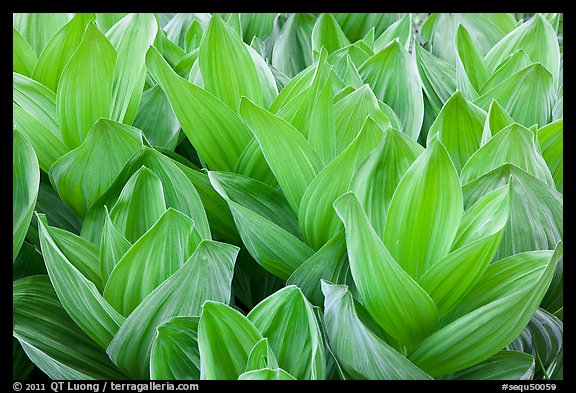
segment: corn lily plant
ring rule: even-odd
[[[563,127],[562,14],[14,14],[13,28],[13,379],[24,379],[42,372],[52,379],[315,379],[563,379]]]

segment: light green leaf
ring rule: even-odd
[[[395,22],[402,18],[402,13],[334,13],[333,15],[349,39],[353,42],[358,40],[365,36],[369,31],[370,29],[374,28],[376,37],[380,35]]]
[[[522,48],[509,55],[509,56],[502,61],[478,91],[478,93],[483,94],[519,71],[534,63]]]
[[[255,344],[250,352],[248,360],[246,365],[245,372],[256,370],[263,368],[278,368],[278,363],[275,355],[271,348],[269,343],[268,338],[263,338]]]
[[[330,53],[335,51],[350,44],[350,42],[340,27],[336,19],[330,13],[323,13],[317,20],[312,31],[312,51],[319,51],[323,47]]]
[[[310,302],[315,305],[320,306],[323,304],[323,297],[320,284],[321,279],[335,283],[344,284],[349,276],[349,268],[347,256],[344,231],[342,229],[300,266],[292,274],[287,280],[285,284],[298,286]]]
[[[432,300],[428,295],[417,283],[394,259],[371,226],[366,215],[354,194],[350,192],[342,196],[334,203],[334,207],[344,224],[346,235],[346,241],[351,272],[364,306],[374,320],[388,333],[403,344],[409,349],[427,336],[435,329],[438,319],[438,312]]]
[[[292,209],[297,212],[304,193],[308,186],[322,168],[322,162],[310,144],[298,130],[285,121],[244,98],[240,105],[240,114],[258,141],[268,164],[276,177]],[[293,171],[296,166],[298,171]]]
[[[148,70],[158,81],[163,90],[166,94],[183,130],[200,156],[211,170],[233,171],[241,154],[252,138],[249,132],[235,113],[216,97],[204,90],[188,82],[176,74],[161,57],[157,49],[153,47],[147,51],[147,61]]]
[[[297,380],[295,378],[284,370],[280,368],[276,369],[263,368],[263,369],[254,370],[242,373],[238,378],[238,380]]]
[[[312,31],[317,19],[312,14],[298,13],[291,13],[284,24],[277,39],[274,44],[272,55],[272,65],[280,71],[289,77],[293,77],[300,72],[313,63],[311,40]]]
[[[420,145],[401,132],[393,128],[387,128],[379,146],[372,151],[354,174],[351,189],[358,198],[372,225],[379,237],[383,238],[388,207],[394,192],[401,179],[410,166],[424,150]]]
[[[558,83],[560,64],[560,51],[556,33],[548,20],[540,14],[535,14],[532,18],[519,26],[504,37],[487,53],[486,58],[489,67],[493,70],[509,55],[519,49],[523,49],[530,58],[535,62],[541,63],[548,71],[551,74],[555,84]]]
[[[510,116],[500,105],[496,100],[492,100],[489,107],[484,125],[482,138],[481,145],[482,147],[491,138],[503,129],[515,122]]]
[[[13,30],[13,71],[30,78],[38,60],[37,56],[26,40],[21,35],[14,27]]]
[[[428,375],[414,365],[407,359],[370,330],[358,317],[353,297],[345,285],[334,285],[322,280],[322,288],[325,298],[324,304],[325,310],[324,314],[330,345],[336,357],[347,373],[355,379],[384,379],[388,380],[399,379],[403,380],[412,379],[431,379]]]
[[[248,51],[256,69],[262,92],[262,100],[264,108],[269,108],[277,96],[278,94],[278,88],[276,84],[274,76],[266,60],[250,46],[245,44],[245,46]],[[253,14],[256,15],[263,15],[261,14]]]
[[[419,137],[424,111],[422,89],[422,85],[414,57],[402,46],[398,40],[395,40],[361,65],[358,71],[365,82],[369,84],[377,98],[390,106],[402,121],[402,131],[415,140]]]
[[[186,56],[186,52],[175,43],[168,39],[163,29],[158,29],[156,38],[153,45],[159,52],[166,62],[173,68]],[[148,69],[149,73],[151,71]]]
[[[297,379],[325,379],[325,359],[324,346],[320,330],[316,320],[312,306],[297,286],[291,285],[276,292],[262,301],[251,310],[247,317],[262,334],[267,337],[278,361],[278,365]]]
[[[13,336],[18,339],[27,355],[33,362],[37,366],[52,379],[80,380],[93,379],[124,379],[125,377],[114,365],[103,350],[82,331],[68,315],[59,302],[47,276],[33,276],[18,280],[13,283]]]
[[[42,52],[33,73],[33,78],[55,92],[57,91],[57,86],[64,68],[82,40],[87,26],[90,21],[94,21],[96,17],[94,14],[86,14],[78,13],[56,33],[47,44],[46,48]]]
[[[500,105],[507,111],[514,120],[526,127],[536,124],[543,126],[549,122],[555,97],[551,75],[539,62],[523,69],[484,93],[473,102],[486,111],[493,99],[497,100]]]
[[[452,95],[456,90],[456,72],[454,66],[433,55],[418,44],[415,44],[415,53],[418,70],[422,81],[422,87],[427,98],[435,114],[439,113],[444,104]]]
[[[412,18],[410,13],[406,13],[403,17],[396,21],[392,24],[375,40],[374,45],[374,52],[377,53],[383,49],[391,42],[395,39],[399,39],[403,46],[407,47],[410,35],[411,35],[412,22]]]
[[[111,208],[110,215],[111,223],[117,228],[121,235],[125,237],[127,241],[133,243],[146,233],[166,211],[166,206],[163,191],[163,186],[161,180],[156,174],[146,167],[143,166],[135,172],[124,186],[117,200]]]
[[[376,122],[368,118],[358,135],[346,149],[321,171],[308,187],[304,193],[298,214],[300,226],[304,239],[313,249],[318,250],[343,227],[332,206],[335,200],[350,189],[353,175],[366,157],[382,140],[383,132]]]
[[[251,321],[234,309],[224,304],[211,301],[206,301],[203,305],[198,330],[198,344],[201,361],[201,379],[236,379],[243,373],[251,351],[255,344],[263,338],[261,334]]]
[[[204,28],[198,19],[194,19],[189,26],[184,38],[185,40],[185,50],[189,53],[194,50],[199,48],[203,34],[204,34]]]
[[[79,216],[83,217],[90,208],[104,193],[111,185],[124,166],[139,150],[143,143],[140,131],[132,127],[110,120],[100,119],[92,126],[85,139],[79,146],[62,157],[51,166],[49,173],[51,182],[60,196]],[[97,176],[86,176],[87,173],[99,175]]]
[[[30,45],[35,52],[39,57],[47,44],[60,28],[67,23],[69,18],[66,13],[15,13],[13,16],[13,26]]]
[[[117,59],[114,71],[113,95],[110,119],[127,124],[132,124],[136,114],[146,76],[145,56],[149,46],[153,44],[157,33],[157,23],[152,13],[130,13],[107,31],[106,36],[117,52]]]
[[[270,186],[274,187],[278,185],[278,183],[267,162],[263,154],[257,139],[254,137],[246,147],[239,158],[234,172],[243,175],[247,176],[260,181]]]
[[[484,60],[483,56],[478,47],[474,43],[470,33],[461,23],[456,30],[456,49],[457,53],[456,60],[457,67],[460,65],[464,71],[465,77],[470,83],[475,92],[478,92],[490,76],[490,72],[487,65]]]
[[[433,376],[437,376],[457,372],[487,359],[501,350],[518,336],[531,319],[544,295],[553,275],[557,260],[557,255],[562,253],[562,244],[557,247],[555,254],[549,260],[544,271],[535,279],[519,291],[511,292],[505,292],[502,296],[483,306],[465,315],[427,337],[409,356],[410,360]]]
[[[117,263],[110,275],[103,293],[105,298],[123,315],[128,316],[144,299],[183,265],[193,253],[201,239],[194,227],[194,222],[187,216],[170,207],[144,235],[137,240]]]
[[[431,126],[427,136],[428,144],[436,134],[439,139],[446,148],[458,172],[460,172],[464,165],[473,154],[479,149],[481,141],[486,113],[475,105],[470,102],[457,90],[445,104]]]
[[[119,21],[127,15],[127,13],[96,13],[96,23],[98,27],[99,27],[101,31],[106,32],[112,27]]]
[[[241,97],[245,96],[258,105],[263,105],[263,99],[262,90],[255,65],[243,41],[219,16],[215,15],[211,18],[207,29],[203,36],[198,59],[205,89],[223,101],[227,106],[237,113]]]
[[[542,156],[551,172],[557,190],[562,193],[563,191],[563,119],[561,118],[539,129],[537,133],[537,138],[539,146],[542,152]]]
[[[155,147],[166,148],[172,150],[176,147],[178,140],[180,125],[176,116],[173,111],[169,101],[159,85],[155,86],[143,92],[133,124],[137,128],[142,130],[148,142]]]
[[[199,319],[198,315],[190,317],[174,317],[168,320],[157,327],[157,332],[152,347],[150,355],[150,379],[157,380],[196,380],[200,379],[200,358],[197,340],[197,334]]]
[[[57,88],[56,106],[64,143],[71,149],[78,147],[85,139],[93,124],[100,118],[110,117],[113,100],[113,80],[114,66],[116,62],[116,52],[114,48],[93,22],[89,22],[81,42],[63,69]]]
[[[201,313],[202,305],[209,300],[228,303],[231,295],[230,286],[234,268],[234,262],[239,249],[234,246],[207,240],[203,240],[185,264],[151,293],[132,313],[126,320],[108,348],[107,353],[116,364],[133,378],[138,379],[149,379],[150,355],[157,327],[171,318],[178,316],[197,316]],[[202,320],[201,318],[198,333],[199,348],[202,361],[202,368],[208,361],[202,352]],[[219,341],[217,345],[222,345],[223,341]]]
[[[97,287],[80,268],[79,264],[86,261],[79,258],[69,259],[55,240],[58,233],[54,228],[50,229],[41,218],[38,222],[41,247],[47,270],[54,289],[64,308],[78,326],[99,345],[104,348],[108,345],[124,320],[102,296]],[[76,246],[81,246],[81,242],[77,242]],[[96,253],[96,265],[98,261]]]
[[[308,140],[323,162],[325,164],[329,163],[338,153],[337,145],[335,117],[335,110],[332,92],[332,74],[330,74],[326,82],[320,91],[315,101],[314,106],[310,115],[311,119],[308,132]]]
[[[511,351],[501,351],[488,359],[471,367],[456,373],[446,378],[452,380],[532,380],[534,374],[535,362],[532,356],[521,352]]]
[[[13,136],[13,189],[12,193],[13,203],[13,251],[12,260],[15,261],[24,240],[37,200],[40,181],[40,172],[37,159],[33,149],[27,138],[17,131],[13,131]]]
[[[392,256],[402,268],[416,280],[434,263],[447,255],[458,229],[463,211],[459,180],[456,169],[445,147],[435,138],[407,171],[400,182],[390,202],[384,236],[384,243]]]
[[[108,213],[108,209],[106,208],[106,215],[100,243],[99,257],[100,275],[104,284],[106,284],[111,273],[118,262],[121,258],[128,250],[132,245],[124,236],[112,221]]]
[[[551,186],[554,186],[554,181],[545,161],[536,149],[535,135],[530,131],[517,123],[513,123],[500,131],[494,136],[483,146],[472,155],[462,170],[461,177],[461,182],[465,184],[489,172],[506,163],[515,165],[531,174]]]

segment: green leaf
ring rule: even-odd
[[[519,71],[534,63],[522,48],[509,55],[509,56],[502,61],[478,91],[478,93],[483,94]]]
[[[12,338],[12,360],[13,364],[12,369],[12,376],[13,380],[20,380],[29,379],[30,373],[34,370],[35,366],[30,360],[24,351],[21,345],[17,339]]]
[[[392,24],[375,40],[374,45],[374,52],[377,53],[386,47],[392,41],[397,38],[403,46],[407,47],[409,39],[411,34],[412,22],[412,18],[410,13],[406,13],[403,17],[396,21]]]
[[[22,246],[13,264],[13,268],[12,273],[13,281],[24,277],[38,275],[45,275],[47,274],[43,258],[38,249],[33,245],[25,241]]]
[[[13,30],[13,71],[30,78],[38,60],[38,58],[28,43],[14,27]]]
[[[322,170],[309,186],[303,196],[298,215],[300,225],[305,241],[316,251],[341,229],[342,225],[332,206],[335,200],[350,189],[353,175],[367,155],[379,144],[383,136],[383,130],[369,117],[358,135],[347,148]]]
[[[444,104],[452,95],[456,90],[456,72],[454,66],[433,55],[418,44],[415,44],[415,53],[418,70],[422,81],[422,87],[427,98],[436,115],[440,111]]]
[[[196,380],[200,379],[200,358],[197,340],[197,334],[199,317],[194,316],[192,317],[174,317],[168,320],[157,327],[157,332],[152,347],[150,357],[150,379],[157,380]]]
[[[365,82],[369,84],[377,98],[389,105],[397,114],[402,124],[402,131],[416,141],[419,135],[424,113],[422,86],[415,60],[401,44],[398,40],[395,40],[361,65],[358,71]]]
[[[503,187],[486,195],[464,214],[459,232],[451,253],[431,266],[420,278],[419,283],[426,291],[434,301],[441,316],[445,315],[449,309],[455,306],[462,297],[481,277],[495,255],[501,240],[509,215],[509,187]],[[487,211],[493,215],[488,216]]]
[[[345,283],[349,274],[349,268],[346,249],[344,231],[340,231],[292,273],[285,284],[298,286],[310,302],[315,305],[319,306],[323,304],[323,297],[320,284],[321,279],[335,283],[341,284]]]
[[[110,345],[107,350],[108,355],[121,369],[126,371],[133,379],[149,379],[150,355],[156,333],[156,328],[171,318],[178,316],[198,316],[201,312],[202,304],[210,300],[227,303],[230,299],[230,288],[234,267],[234,262],[239,249],[234,246],[207,240],[203,240],[185,264],[151,293],[132,313],[126,320]],[[207,358],[202,353],[202,320],[201,318],[198,333],[198,342],[203,368]],[[222,344],[221,340],[218,345]]]
[[[445,379],[458,380],[532,380],[533,378],[535,365],[534,358],[530,355],[521,352],[511,351],[501,351],[488,359],[471,367],[456,373]]]
[[[563,191],[563,120],[562,118],[538,129],[537,136],[537,141],[542,152],[542,156],[551,172],[557,190],[562,193]]]
[[[445,104],[431,126],[428,133],[427,138],[428,144],[436,134],[439,139],[446,148],[458,172],[460,172],[463,166],[468,160],[480,147],[486,113],[475,105],[470,102],[457,90]]]
[[[336,102],[334,106],[336,132],[332,137],[334,140],[329,157],[329,162],[347,148],[358,135],[365,124],[367,116],[370,116],[375,124],[384,130],[391,124],[390,120],[380,108],[376,97],[368,85],[364,85]]]
[[[243,373],[251,351],[255,344],[263,338],[261,334],[251,321],[234,309],[224,304],[211,301],[206,301],[203,305],[198,330],[198,344],[201,361],[201,379],[236,379]]]
[[[276,369],[263,368],[263,369],[254,370],[242,373],[238,378],[238,380],[295,380],[295,378],[284,370],[280,368]]]
[[[456,169],[445,147],[437,138],[432,140],[428,147],[415,161],[402,178],[390,202],[384,235],[384,242],[390,253],[402,268],[416,280],[434,263],[447,255],[458,229],[463,211],[460,184]]]
[[[107,356],[105,352],[80,329],[68,315],[59,302],[47,276],[34,276],[18,280],[13,283],[13,336],[18,339],[27,355],[33,362],[37,366],[52,379],[64,379],[68,380],[77,379],[124,379],[125,377],[114,365]]]
[[[350,42],[340,27],[336,19],[330,13],[323,13],[317,20],[312,31],[312,51],[319,51],[323,47],[330,53],[335,51],[350,44]]]
[[[81,227],[81,220],[69,207],[65,205],[56,192],[48,183],[41,180],[38,197],[35,210],[40,213],[45,213],[47,216],[49,225],[64,229],[75,234],[79,234]],[[36,228],[38,224],[34,221],[37,218],[33,217],[33,224]]]
[[[103,283],[106,284],[111,273],[118,262],[121,258],[128,250],[132,245],[124,236],[112,221],[106,207],[106,215],[100,243],[99,260],[100,274]]]
[[[311,40],[312,31],[316,21],[314,15],[302,13],[291,13],[284,24],[277,39],[274,44],[272,54],[272,65],[280,71],[289,77],[293,77],[300,72],[313,63]]]
[[[80,217],[84,217],[86,213],[90,208],[104,193],[111,185],[124,166],[139,150],[143,143],[140,131],[132,127],[106,119],[100,119],[92,126],[85,139],[79,146],[62,157],[51,166],[49,173],[51,182],[60,196]],[[99,175],[86,177],[87,173]]]
[[[534,134],[529,130],[523,127],[517,123],[513,123],[500,131],[494,136],[483,146],[472,155],[462,170],[461,177],[462,184],[465,184],[489,172],[506,163],[515,165],[531,174],[551,186],[554,186],[554,182],[546,163],[537,150]]]
[[[262,301],[251,310],[247,317],[262,334],[267,337],[278,361],[278,365],[297,379],[325,379],[325,359],[324,346],[320,330],[311,305],[297,286],[291,285],[276,292]]]
[[[265,59],[251,47],[245,44],[245,46],[249,53],[256,69],[262,92],[262,100],[264,108],[269,108],[277,96],[278,94],[278,88],[276,84],[275,79],[270,67]]]
[[[215,96],[183,79],[176,74],[161,57],[157,49],[152,47],[147,53],[147,61],[148,71],[158,80],[160,85],[167,96],[184,132],[200,156],[211,170],[233,171],[242,152],[251,140],[252,136],[232,109],[228,107]]]
[[[515,122],[510,116],[500,105],[496,100],[492,100],[489,107],[486,118],[484,126],[482,138],[481,145],[483,145],[491,138],[503,129]]]
[[[96,13],[96,23],[98,27],[99,27],[101,31],[106,32],[112,27],[119,21],[127,15],[127,13]]]
[[[168,39],[173,42],[177,44],[181,49],[186,49],[185,45],[185,41],[187,29],[195,19],[195,14],[191,13],[176,13],[170,20],[163,28],[165,32]]]
[[[562,252],[561,243],[549,260],[544,271],[520,290],[512,292],[504,292],[502,296],[454,321],[426,338],[409,356],[410,360],[433,376],[437,376],[457,372],[487,359],[501,350],[518,336],[534,314],[551,280],[558,257]]]
[[[250,352],[248,360],[246,365],[245,372],[256,370],[263,368],[278,368],[278,363],[275,355],[271,348],[269,343],[268,338],[263,338],[255,344]]]
[[[114,71],[113,92],[110,119],[127,124],[132,124],[136,114],[146,76],[145,56],[149,46],[153,44],[157,33],[157,23],[152,13],[130,13],[107,31],[106,36],[117,52],[117,60]]]
[[[284,194],[293,210],[297,212],[304,193],[308,186],[322,168],[322,162],[310,144],[298,130],[285,121],[244,98],[240,105],[240,114],[258,141],[268,164],[277,179]],[[298,171],[293,171],[296,166]]]
[[[114,66],[116,62],[116,52],[114,48],[93,22],[89,22],[81,42],[63,69],[57,88],[56,107],[64,143],[71,149],[78,147],[86,138],[88,132],[96,121],[102,117],[106,118],[110,116],[113,99],[113,80]]]
[[[548,71],[556,84],[558,83],[560,64],[560,52],[556,33],[547,19],[540,14],[535,14],[531,19],[517,27],[498,42],[486,55],[486,60],[490,68],[493,70],[509,55],[519,49],[523,49],[530,58],[535,62],[541,63]]]
[[[351,190],[355,193],[369,218],[373,228],[381,239],[383,238],[388,207],[395,191],[401,179],[410,166],[424,150],[420,145],[401,132],[393,128],[387,128],[380,144],[368,156],[355,173],[353,177]]]
[[[374,320],[388,333],[407,347],[411,348],[434,330],[438,319],[438,312],[432,300],[428,295],[417,283],[394,259],[371,226],[366,215],[354,194],[350,192],[342,196],[335,202],[334,207],[345,226],[347,248],[351,272],[364,306]],[[401,297],[402,303],[398,301]]]
[[[457,54],[456,58],[457,70],[458,72],[458,66],[461,66],[467,80],[468,80],[475,92],[478,92],[490,75],[487,64],[485,62],[483,56],[478,47],[474,43],[470,33],[464,26],[460,24],[457,29],[456,34],[456,48]],[[461,83],[459,79],[457,83]]]
[[[103,293],[105,298],[123,315],[128,316],[144,299],[183,265],[193,253],[201,239],[194,227],[194,222],[187,216],[170,207],[145,234],[136,241],[117,263],[110,275]]]
[[[186,56],[186,52],[175,43],[168,39],[163,29],[158,29],[156,38],[153,45],[159,52],[166,62],[173,68]],[[148,69],[149,73],[151,71]],[[148,63],[148,60],[145,61]]]
[[[124,186],[117,200],[111,208],[110,215],[111,222],[126,239],[128,241],[132,243],[136,241],[149,230],[166,211],[166,206],[163,191],[163,186],[161,180],[156,174],[146,167],[143,166],[135,172]]]
[[[47,44],[40,57],[33,73],[33,78],[55,92],[62,73],[67,63],[79,45],[84,35],[88,23],[96,18],[95,14],[86,14],[78,13],[56,33]]]
[[[58,232],[54,228],[50,229],[40,218],[38,222],[41,247],[47,270],[55,291],[63,306],[75,323],[97,343],[105,349],[124,321],[124,319],[102,296],[94,282],[90,281],[78,264],[84,261],[79,258],[69,259],[60,245],[55,242]],[[77,242],[75,246],[82,246],[81,242]],[[96,255],[96,265],[98,262],[97,253]]]
[[[68,22],[68,14],[64,13],[15,13],[13,16],[13,26],[30,45],[35,52],[37,56],[41,56],[42,52],[50,40],[57,32],[60,28]]]
[[[33,149],[27,138],[17,131],[13,131],[13,136],[13,189],[12,193],[13,203],[13,251],[12,260],[15,261],[24,240],[36,204],[40,181],[40,172],[37,159]]]
[[[219,16],[215,15],[211,18],[207,29],[203,36],[198,59],[205,89],[223,101],[227,106],[237,113],[241,97],[245,96],[259,105],[263,105],[263,99],[262,90],[255,65],[243,41]]]
[[[345,285],[334,285],[322,280],[322,290],[324,294],[325,319],[331,348],[345,371],[355,379],[383,379],[387,380],[431,379],[428,375],[418,368],[402,355],[371,331],[358,317],[353,297]]]
[[[234,172],[260,181],[270,186],[277,186],[278,183],[265,159],[257,139],[254,137],[246,147],[239,158]]]
[[[552,108],[555,100],[555,94],[551,75],[540,63],[536,63],[521,70],[486,92],[476,99],[474,103],[486,111],[493,99],[497,100],[500,105],[507,111],[514,120],[526,127],[536,124],[543,126],[548,123],[551,117]]]
[[[401,13],[334,13],[333,15],[349,39],[353,42],[358,40],[365,36],[369,31],[370,29],[374,28],[376,37],[380,35],[395,22],[403,17]]]

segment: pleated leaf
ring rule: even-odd
[[[432,140],[426,150],[421,154],[407,171],[400,182],[390,202],[384,234],[384,243],[392,256],[405,271],[416,280],[434,263],[447,255],[458,229],[463,212],[462,199],[457,171],[445,147],[437,138]]]
[[[156,48],[152,47],[148,50],[146,59],[148,70],[158,82],[167,96],[184,132],[200,156],[211,170],[233,171],[242,152],[252,138],[249,132],[232,109],[210,93],[188,82],[176,74],[163,59]]]
[[[277,40],[275,41],[272,53],[272,65],[289,77],[293,77],[300,72],[313,63],[311,40],[312,31],[316,21],[315,17],[311,14],[299,13],[292,13],[288,18],[281,30]]]
[[[242,153],[239,158],[234,172],[260,181],[270,186],[276,187],[278,183],[267,162],[263,154],[257,139],[253,138]]]
[[[99,345],[105,349],[124,321],[124,319],[102,296],[94,283],[87,278],[68,258],[57,244],[47,225],[40,218],[38,222],[41,247],[47,270],[54,289],[64,308],[78,326]],[[75,258],[76,264],[79,259]]]
[[[457,29],[456,35],[457,65],[459,61],[465,74],[465,78],[468,80],[475,92],[478,92],[490,76],[490,72],[478,47],[475,45],[469,32],[463,25],[459,25]]]
[[[390,106],[398,116],[402,125],[402,131],[415,140],[419,135],[424,113],[422,86],[415,60],[401,44],[398,40],[394,41],[361,65],[358,71],[365,82],[369,84],[377,98]]]
[[[258,141],[265,157],[292,209],[297,212],[306,189],[322,168],[322,162],[310,144],[298,130],[285,121],[244,98],[240,105],[240,114]],[[299,171],[293,171],[296,166]]]
[[[64,68],[82,40],[84,33],[89,22],[95,20],[96,14],[87,14],[77,13],[74,17],[59,30],[50,40],[40,56],[38,63],[34,69],[33,78],[55,92],[57,91],[57,86]]]
[[[37,366],[52,379],[80,380],[95,379],[124,379],[125,377],[109,359],[103,349],[87,336],[68,315],[58,300],[47,276],[34,276],[18,280],[13,283],[13,336],[18,339],[27,355],[33,362]]]
[[[276,369],[263,368],[263,369],[254,370],[242,373],[238,378],[238,380],[295,380],[295,378],[284,370],[280,368]]]
[[[13,253],[12,260],[15,261],[23,242],[27,232],[37,200],[40,181],[40,172],[37,159],[33,149],[27,138],[17,131],[13,131],[13,144],[12,148],[13,156],[13,188],[12,192],[13,204]]]
[[[456,373],[445,379],[458,380],[532,380],[534,375],[535,363],[534,358],[530,355],[521,352],[513,351],[501,351],[488,359],[476,365]]]
[[[110,275],[116,265],[123,255],[128,251],[132,244],[128,241],[112,221],[106,207],[106,215],[104,225],[102,231],[102,235],[100,243],[99,257],[100,275],[104,284],[107,282]]]
[[[28,43],[14,27],[13,30],[13,71],[30,78],[38,60],[38,57]]]
[[[330,13],[324,13],[317,19],[312,32],[312,51],[319,51],[323,47],[330,53],[335,51],[350,44],[350,42],[340,27],[337,20]]]
[[[551,173],[557,190],[562,193],[563,191],[563,120],[562,118],[538,129],[537,136],[537,140],[542,153],[542,155]]]
[[[241,97],[245,96],[258,105],[263,105],[262,89],[254,63],[240,36],[218,16],[216,15],[211,18],[207,29],[202,38],[198,59],[205,89],[223,101],[228,107],[237,113]]]
[[[553,275],[557,260],[557,255],[563,253],[561,244],[548,262],[544,271],[524,288],[518,291],[505,293],[495,300],[467,314],[437,331],[428,337],[409,355],[409,359],[432,376],[437,376],[457,372],[487,359],[501,350],[518,336],[531,319],[544,295]]]
[[[523,49],[519,49],[503,60],[491,74],[489,77],[478,91],[479,94],[483,94],[519,71],[534,63]]]
[[[419,74],[421,78],[424,92],[436,114],[440,111],[444,104],[452,95],[456,89],[456,72],[454,66],[433,55],[418,44],[415,44],[415,53]]]
[[[144,85],[146,74],[145,56],[149,46],[153,44],[157,33],[157,23],[152,13],[131,13],[119,21],[107,31],[106,36],[117,52],[117,60],[114,71],[113,94],[112,107],[110,116],[112,120],[128,124],[132,124],[134,120]]]
[[[248,360],[246,365],[245,372],[256,370],[263,368],[278,368],[278,363],[275,354],[270,346],[268,338],[263,338],[255,344],[250,352]]]
[[[403,45],[407,46],[411,33],[412,19],[410,13],[406,13],[403,17],[396,21],[392,24],[375,40],[374,45],[374,52],[377,53],[383,49],[391,42],[395,39],[398,38]]]
[[[500,105],[496,100],[492,100],[489,107],[484,125],[482,138],[481,145],[483,145],[491,138],[503,129],[515,122],[510,116]]]
[[[462,184],[465,184],[489,172],[506,163],[512,164],[522,169],[535,176],[542,181],[553,187],[554,181],[545,161],[537,150],[534,133],[519,124],[515,123],[506,127],[495,135],[483,146],[472,155],[462,170],[461,177]]]
[[[330,344],[333,352],[347,373],[355,379],[382,379],[386,380],[431,379],[430,377],[370,330],[358,317],[353,298],[345,285],[334,285],[322,280],[322,291],[325,297],[324,306],[325,311],[324,316]]]
[[[110,275],[104,290],[104,297],[122,314],[127,316],[156,288],[179,269],[188,259],[201,241],[200,237],[194,227],[193,221],[187,216],[175,210],[170,207],[160,218],[141,238],[137,240],[117,263]]]
[[[436,134],[438,138],[446,148],[458,172],[460,172],[463,166],[468,160],[480,147],[486,113],[475,105],[470,102],[457,90],[444,105],[442,109],[430,127],[427,137],[428,144]]]
[[[79,45],[64,68],[57,87],[57,108],[59,123],[62,130],[62,139],[67,146],[72,149],[77,148],[85,139],[89,131],[98,118],[106,118],[110,116],[113,99],[113,82],[114,66],[116,62],[116,52],[114,48],[93,22],[90,22]]]
[[[277,358],[279,366],[298,379],[324,379],[325,373],[325,359],[324,346],[319,326],[316,321],[312,307],[298,287],[291,285],[276,292],[262,301],[251,310],[247,317],[262,334],[268,338],[271,347]]]
[[[346,149],[321,171],[309,186],[304,194],[298,215],[300,226],[306,243],[316,250],[321,247],[341,229],[342,225],[332,206],[335,200],[350,189],[353,175],[360,165],[368,155],[380,142],[383,136],[382,129],[369,117],[358,135]]]
[[[383,238],[388,207],[394,193],[401,179],[410,166],[424,150],[420,145],[401,132],[393,128],[386,128],[381,142],[378,147],[374,149],[360,166],[353,176],[351,189],[358,198],[372,225],[379,237]]]
[[[398,264],[371,226],[367,216],[354,194],[350,192],[344,195],[337,200],[334,207],[344,224],[351,273],[365,308],[376,322],[388,333],[407,347],[411,348],[434,330],[438,319],[438,312],[431,298],[403,268]]]
[[[176,317],[169,319],[157,327],[157,333],[152,346],[150,357],[150,378],[156,380],[196,380],[200,379],[200,360],[197,339],[197,334],[199,319],[198,315],[190,317]]]
[[[85,139],[78,147],[62,157],[52,165],[49,172],[51,182],[60,196],[80,217],[84,216],[89,209],[104,193],[111,185],[124,166],[138,151],[142,145],[142,137],[140,131],[132,127],[110,120],[100,119],[92,126]]]
[[[201,361],[201,379],[236,379],[243,373],[251,351],[255,344],[262,339],[262,335],[250,320],[234,309],[224,304],[212,301],[208,301],[203,304],[198,330],[198,344]]]
[[[50,40],[57,32],[60,28],[68,22],[68,14],[64,13],[13,13],[13,25],[34,50],[37,56],[40,56],[42,52]]]
[[[233,245],[203,240],[185,264],[151,293],[132,313],[126,320],[107,349],[107,353],[114,362],[131,377],[137,379],[146,379],[150,377],[150,355],[156,333],[156,328],[171,318],[179,316],[190,317],[200,315],[204,303],[209,300],[228,303],[231,295],[230,287],[234,268],[234,263],[239,249]],[[202,330],[200,321],[198,336],[200,353],[202,360],[202,368],[205,361],[202,355]]]

